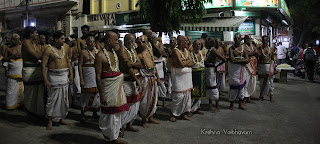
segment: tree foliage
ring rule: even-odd
[[[307,41],[312,39],[319,38],[320,34],[320,32],[318,28],[320,25],[320,16],[319,18],[320,12],[319,8],[320,2],[320,0],[286,0],[290,9],[290,12],[292,17],[294,21],[294,31],[295,41],[299,43],[300,44]]]
[[[149,22],[150,22],[151,29],[154,31],[161,32],[166,32],[179,31],[180,28],[181,30],[181,23],[186,23],[184,22],[192,23],[196,23],[201,22],[202,18],[206,13],[206,11],[204,7],[203,2],[208,1],[212,1],[210,0],[139,0],[136,6],[140,6],[140,10],[139,13],[141,17]]]

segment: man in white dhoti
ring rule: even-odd
[[[259,100],[264,100],[264,96],[269,96],[271,102],[274,102],[273,97],[273,90],[274,88],[273,83],[274,67],[274,56],[273,58],[274,52],[274,48],[270,48],[268,45],[268,40],[269,40],[267,36],[263,36],[262,39],[262,46],[259,50],[259,53],[261,53],[261,56],[259,57],[258,68],[258,75],[260,83],[260,93]]]
[[[106,35],[103,40],[105,44],[105,48],[100,51],[97,55],[95,61],[96,81],[100,96],[101,106],[101,113],[99,121],[99,127],[107,141],[115,143],[121,143],[125,144],[128,142],[123,141],[118,138],[119,136],[120,130],[122,126],[122,117],[124,112],[129,110],[129,106],[128,106],[123,87],[124,80],[124,76],[119,70],[119,66],[118,57],[116,53],[120,48],[118,38],[118,36],[113,32],[108,31]]]
[[[24,88],[22,78],[22,72],[23,62],[21,58],[21,46],[20,37],[18,34],[14,33],[11,38],[12,44],[5,50],[4,55],[4,59],[8,64],[7,78],[6,97],[6,108],[9,109],[15,109],[20,106],[21,102],[22,100],[23,102],[23,92]]]
[[[99,111],[100,105],[100,99],[96,83],[96,75],[94,66],[94,62],[96,55],[99,51],[98,50],[95,46],[95,40],[93,36],[88,36],[86,41],[87,45],[87,47],[81,51],[79,59],[79,67],[80,83],[82,90],[81,89],[82,92],[80,97],[81,113],[82,117],[81,121],[86,121],[85,112],[91,109],[92,107],[93,111],[93,116],[91,117],[98,119],[99,117],[97,113]]]
[[[136,132],[140,131],[132,126],[132,125],[136,117],[139,110],[140,101],[142,97],[141,88],[141,84],[139,78],[140,77],[139,70],[141,67],[141,62],[137,55],[137,53],[135,50],[136,46],[135,39],[136,39],[134,35],[132,34],[127,34],[124,38],[124,45],[120,48],[119,53],[119,61],[120,69],[124,74],[124,85],[123,85],[126,98],[127,98],[127,102],[129,105],[129,111],[124,112],[121,120],[123,125],[127,125],[126,130]],[[121,133],[123,136],[124,129],[122,129]]]
[[[245,95],[246,103],[256,103],[249,98],[255,96],[256,90],[256,84],[257,78],[256,74],[257,64],[257,58],[259,55],[259,53],[257,49],[252,43],[252,39],[249,35],[245,35],[244,40],[244,45],[243,43],[244,48],[248,51],[248,55],[250,59],[250,61],[246,66],[246,84],[247,94]]]
[[[248,109],[244,106],[244,97],[247,93],[245,85],[246,85],[246,70],[245,65],[249,63],[249,59],[248,54],[245,48],[240,44],[242,39],[240,33],[236,33],[234,39],[235,44],[229,49],[229,57],[230,59],[228,64],[229,82],[230,87],[229,94],[230,108],[231,110],[235,110],[233,103],[236,99],[239,99],[239,108],[244,110]]]
[[[25,35],[26,39],[23,41],[21,50],[23,62],[23,68],[22,72],[24,87],[25,88],[24,93],[24,99],[23,104],[26,109],[27,110],[32,113],[40,116],[44,116],[45,114],[45,88],[43,82],[43,78],[41,68],[41,62],[42,54],[41,50],[37,47],[35,42],[34,41],[38,36],[37,29],[34,27],[29,26],[25,28]]]
[[[224,64],[226,60],[224,57],[218,50],[219,47],[216,47],[215,44],[216,43],[214,39],[212,38],[208,38],[205,43],[206,47],[209,48],[210,48],[207,54],[205,63],[206,75],[206,96],[209,100],[209,110],[212,112],[218,112],[220,111],[219,104],[219,90],[217,86],[217,67],[218,67]],[[213,100],[217,103],[216,104],[215,108],[213,108],[212,100]],[[220,61],[220,62],[217,61],[221,60]]]
[[[140,70],[140,74],[141,74],[140,78],[142,91],[142,100],[140,101],[139,114],[142,119],[142,125],[144,128],[148,128],[150,126],[146,123],[148,122],[156,124],[161,124],[153,118],[153,114],[156,112],[157,108],[157,103],[158,97],[156,89],[157,85],[161,84],[161,82],[153,62],[154,58],[152,50],[147,46],[148,44],[148,40],[147,36],[143,35],[137,39],[138,47],[137,49],[138,57],[141,61],[142,65],[142,67]]]
[[[64,42],[65,38],[64,33],[58,31],[53,34],[53,41],[52,45],[48,45],[48,48],[44,51],[42,59],[42,71],[43,75],[44,83],[48,90],[48,94],[46,106],[46,116],[48,119],[47,131],[52,129],[52,122],[57,120],[61,123],[65,125],[70,125],[64,120],[68,113],[69,104],[68,97],[68,89],[69,83],[72,83],[73,79],[73,75],[71,63],[69,59],[69,54],[65,47]],[[48,73],[46,67],[46,66],[48,66]]]
[[[223,91],[225,87],[225,63],[224,63],[221,65],[216,67],[217,71],[216,76],[217,86],[218,91],[219,89],[219,95],[223,95],[221,93],[222,89]],[[220,39],[221,38],[216,38],[215,41],[215,46],[217,50],[217,53],[221,54],[220,55],[225,57],[225,53],[223,48],[222,47],[222,43]],[[223,61],[219,59],[216,63],[216,65],[218,65]]]
[[[166,74],[167,74],[167,79],[168,77],[167,82],[168,82],[167,91],[170,98],[171,98],[172,88],[171,74],[172,60],[171,61],[172,49],[173,49],[177,47],[177,39],[174,37],[173,36],[170,40],[170,48],[167,48],[167,63],[166,65],[168,70]]]
[[[185,36],[179,36],[178,39],[178,48],[174,48],[172,51],[172,67],[171,71],[172,85],[172,99],[171,110],[170,121],[174,122],[176,121],[176,117],[179,117],[186,120],[191,120],[185,114],[186,112],[190,112],[191,110],[191,91],[193,87],[192,80],[192,70],[193,62],[191,57],[191,53],[187,50],[188,46],[187,44],[188,40]]]

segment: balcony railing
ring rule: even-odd
[[[0,11],[4,10],[11,9],[18,7],[22,1],[27,1],[25,0],[0,0]],[[29,2],[29,6],[38,5],[49,3],[61,2],[65,1],[69,1],[70,0],[31,0],[31,2]],[[75,1],[78,2],[78,0],[72,0],[70,1]]]

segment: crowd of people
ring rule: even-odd
[[[80,121],[85,122],[87,118],[85,114],[89,110],[93,111],[93,117],[99,119],[99,127],[107,141],[118,143],[127,143],[119,139],[125,130],[138,132],[132,125],[138,115],[142,118],[141,126],[148,129],[149,123],[160,124],[153,116],[157,109],[158,100],[162,101],[162,106],[167,108],[166,99],[172,99],[170,106],[171,111],[169,120],[175,122],[180,119],[187,120],[194,114],[205,114],[200,111],[201,101],[204,97],[209,99],[209,111],[220,112],[219,99],[221,92],[226,86],[226,76],[229,84],[228,99],[230,103],[230,110],[235,110],[234,101],[239,101],[239,109],[246,110],[246,103],[256,103],[250,98],[255,96],[257,80],[260,80],[260,87],[259,100],[263,100],[266,95],[273,103],[273,77],[275,73],[274,53],[275,49],[268,46],[269,37],[262,36],[262,47],[256,47],[252,42],[252,38],[248,35],[243,36],[236,32],[234,39],[234,44],[226,51],[223,44],[219,38],[211,38],[204,34],[201,39],[193,39],[185,36],[171,37],[170,46],[165,47],[157,35],[150,30],[143,31],[143,35],[137,37],[133,34],[125,35],[123,43],[119,38],[119,34],[110,31],[91,34],[87,25],[81,27],[83,36],[79,38],[72,36],[66,38],[62,31],[56,31],[49,39],[42,34],[38,35],[36,27],[25,27],[22,43],[19,34],[13,34],[2,48],[3,64],[6,69],[7,82],[6,97],[6,109],[15,109],[22,105],[28,112],[48,118],[47,130],[51,130],[53,121],[68,125],[70,124],[65,119],[68,113],[69,103],[68,92],[74,97],[80,94],[81,116]]]

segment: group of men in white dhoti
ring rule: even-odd
[[[148,123],[161,124],[153,118],[157,108],[158,99],[162,100],[163,108],[166,108],[167,94],[171,95],[172,100],[171,104],[170,121],[174,122],[178,119],[190,120],[192,114],[205,114],[200,111],[203,98],[209,98],[209,112],[220,112],[219,99],[226,86],[226,71],[228,76],[230,109],[235,110],[234,102],[239,99],[239,108],[246,111],[245,102],[254,103],[250,98],[255,96],[257,79],[260,81],[260,99],[267,95],[273,102],[273,77],[274,73],[273,58],[273,49],[268,46],[268,37],[262,37],[262,48],[255,48],[249,35],[244,36],[244,44],[240,44],[242,40],[241,34],[237,33],[234,38],[234,44],[229,50],[229,61],[227,62],[221,40],[217,38],[197,39],[192,43],[191,37],[179,36],[171,39],[171,48],[167,48],[167,55],[162,43],[151,30],[145,30],[143,35],[137,37],[133,34],[125,35],[123,45],[116,33],[108,31],[105,36],[95,41],[94,36],[88,33],[89,27],[83,25],[82,29],[84,36],[77,40],[77,46],[72,47],[65,44],[65,34],[60,31],[54,32],[51,44],[47,45],[43,44],[39,47],[35,42],[38,36],[36,28],[27,26],[25,30],[26,38],[22,44],[17,36],[13,36],[13,43],[5,51],[4,59],[7,67],[7,86],[6,99],[7,109],[14,109],[22,103],[28,112],[41,116],[45,116],[48,120],[47,130],[51,130],[53,122],[58,121],[66,125],[70,124],[64,120],[68,114],[70,85],[76,83],[76,93],[80,94],[81,117],[80,121],[86,122],[86,112],[92,109],[94,118],[99,119],[99,126],[106,140],[118,143],[127,143],[118,138],[124,136],[124,130],[136,132],[140,131],[132,126],[137,116],[142,117],[141,125],[145,128],[149,127]],[[169,79],[167,83],[164,78]],[[101,111],[100,116],[97,114]],[[215,100],[215,108],[213,102]]]

